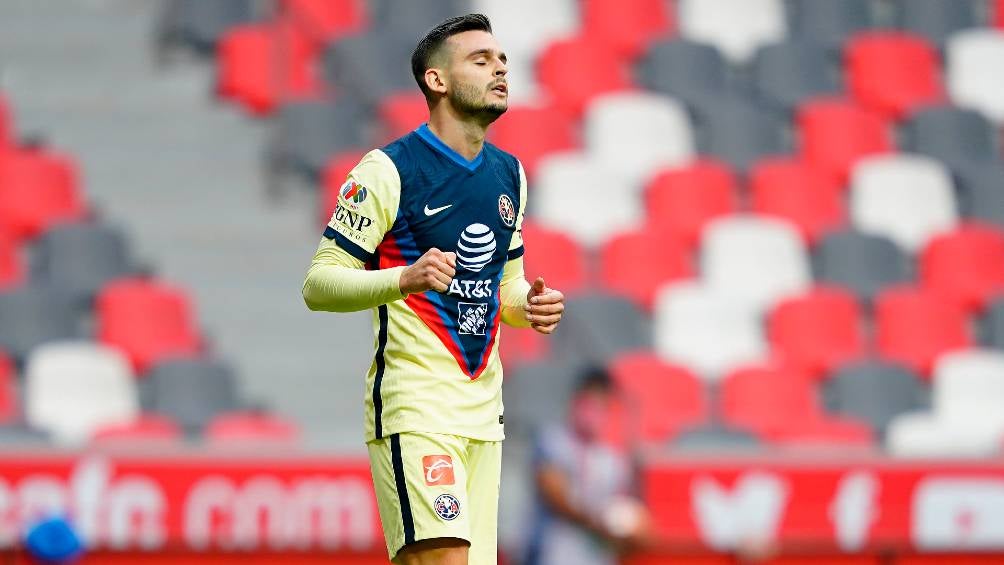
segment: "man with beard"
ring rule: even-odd
[[[365,156],[349,175],[304,282],[303,295],[309,309],[340,312],[374,309],[375,356],[367,375],[366,437],[375,489],[389,556],[398,565],[495,565],[497,550],[497,513],[503,436],[502,370],[498,355],[499,323],[530,328],[544,334],[552,333],[562,317],[563,296],[538,277],[532,285],[523,278],[521,226],[526,198],[526,177],[519,160],[484,141],[487,127],[507,110],[506,60],[484,15],[472,14],[443,21],[420,41],[412,56],[412,71],[431,109],[429,121],[409,134]]]

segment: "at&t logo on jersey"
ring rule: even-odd
[[[459,327],[459,333],[463,335],[485,335],[487,324],[487,317],[488,307],[487,303],[472,303],[460,302],[458,323]]]
[[[446,493],[438,496],[434,502],[434,509],[437,515],[442,519],[446,521],[451,521],[457,518],[460,514],[461,509],[459,500],[453,495]]]
[[[493,231],[486,225],[479,223],[473,223],[466,227],[459,238],[457,245],[457,264],[462,267],[473,272],[480,272],[485,266],[489,264],[496,249],[496,240]]]
[[[422,463],[425,473],[426,486],[451,485],[455,484],[454,468],[452,462],[452,458],[448,455],[432,455],[423,457]]]
[[[342,198],[351,208],[356,209],[367,198],[368,190],[365,186],[349,180],[340,188],[340,194]]]

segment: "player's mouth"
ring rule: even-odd
[[[502,96],[507,96],[508,88],[507,84],[505,82],[497,84],[490,90]]]

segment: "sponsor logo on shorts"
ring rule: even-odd
[[[499,198],[498,204],[500,216],[504,224],[508,227],[514,227],[515,221],[515,209],[512,201],[508,195],[503,194]]]
[[[487,317],[488,307],[487,303],[475,303],[459,302],[459,315],[458,322],[460,335],[477,335],[481,336],[485,335],[487,326]]]
[[[446,521],[451,521],[455,519],[460,515],[461,509],[459,500],[451,494],[446,493],[438,496],[434,502],[434,510],[440,518]]]
[[[428,486],[449,485],[455,484],[454,470],[452,462],[452,458],[448,455],[430,455],[423,457],[422,461],[425,474],[425,481]]]

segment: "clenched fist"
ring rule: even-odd
[[[443,292],[447,291],[451,281],[456,273],[456,254],[452,252],[444,252],[436,248],[431,248],[417,260],[417,261],[403,270],[399,282],[399,286],[403,294],[407,295],[432,290]]]

